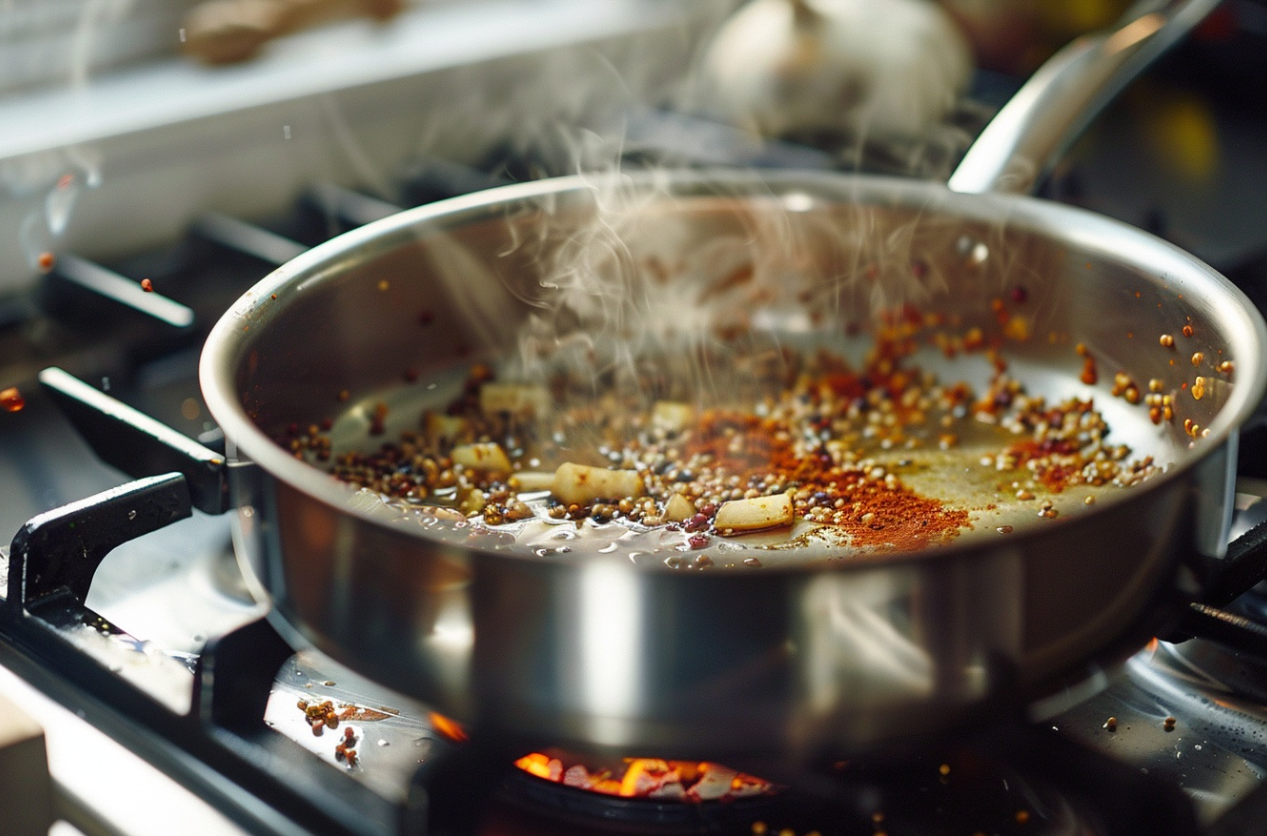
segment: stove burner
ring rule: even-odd
[[[1076,833],[1091,836],[1133,833],[1174,834],[1196,832],[1191,809],[1164,783],[1072,745],[1049,731],[1007,728],[944,744],[941,756],[920,755],[893,766],[844,761],[823,772],[795,772],[778,792],[721,802],[684,804],[652,798],[631,798],[589,792],[518,772],[504,786],[501,801],[538,819],[567,824],[569,833],[684,834],[796,834],[802,836],[818,833],[981,833],[1041,836]],[[494,810],[480,834],[492,836],[505,810]]]

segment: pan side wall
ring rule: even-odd
[[[240,335],[223,368],[242,407],[244,427],[226,429],[261,470],[259,484],[238,494],[253,513],[242,520],[243,557],[279,615],[300,636],[356,670],[504,739],[629,755],[699,758],[838,755],[949,729],[1076,683],[1139,646],[1172,615],[1178,566],[1191,554],[1219,554],[1230,504],[1228,460],[1214,439],[1194,442],[1183,421],[1219,428],[1241,381],[1262,389],[1246,318],[1225,297],[1201,292],[1205,275],[1171,254],[1150,270],[1148,241],[1078,215],[1048,218],[1029,201],[968,197],[930,189],[867,187],[853,205],[852,182],[838,188],[798,182],[739,198],[724,189],[650,205],[620,230],[627,247],[588,267],[633,292],[651,310],[705,311],[752,334],[871,335],[897,312],[918,312],[916,338],[933,344],[938,332],[961,340],[975,329],[1019,366],[1039,370],[1025,382],[1040,393],[1093,397],[1114,426],[1115,439],[1155,454],[1174,471],[1075,514],[1003,537],[890,560],[842,560],[797,571],[644,571],[596,557],[541,559],[488,551],[459,532],[441,538],[367,510],[316,468],[296,461],[272,442],[288,424],[331,418],[363,440],[376,401],[410,404],[401,369],[414,368],[422,385],[478,358],[516,351],[521,322],[548,309],[556,326],[584,327],[586,314],[551,307],[547,297],[571,245],[604,239],[587,191],[563,192],[369,231],[339,248],[318,250],[245,302],[232,324]],[[1176,403],[1175,419],[1152,424],[1145,408],[1110,394],[1119,372]],[[727,357],[767,349],[760,339],[722,340]],[[394,409],[387,433],[416,426],[416,412]],[[1223,359],[1237,360],[1237,374],[1219,376],[1209,366]],[[1098,382],[1079,381],[1088,355],[1099,365]],[[1201,400],[1189,394],[1196,375],[1210,380]]]
[[[250,507],[255,540],[241,551],[253,576],[268,589],[279,616],[303,637],[344,664],[467,723],[502,743],[661,757],[780,757],[799,761],[844,755],[1010,715],[1031,699],[1078,684],[1136,649],[1173,616],[1176,600],[1170,578],[1191,543],[1198,486],[1185,479],[1134,498],[1117,514],[1079,520],[1048,536],[993,548],[949,553],[938,559],[802,572],[733,571],[694,575],[624,571],[622,566],[515,560],[452,546],[424,546],[407,531],[358,521],[269,478]]]

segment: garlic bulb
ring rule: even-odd
[[[763,135],[780,135],[802,130],[829,130],[867,136],[918,137],[946,115],[966,86],[972,69],[970,50],[953,22],[932,0],[752,0],[725,23],[709,46],[700,69],[710,105],[720,115]]]

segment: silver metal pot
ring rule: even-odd
[[[1244,296],[1209,267],[1153,236],[1087,212],[1014,194],[955,192],[940,184],[871,177],[788,173],[669,173],[632,182],[646,202],[624,243],[631,253],[683,258],[719,237],[743,238],[752,255],[814,287],[866,264],[879,264],[882,283],[913,256],[928,266],[918,303],[997,333],[989,298],[1024,283],[1034,336],[1009,346],[1007,356],[1032,391],[1083,392],[1074,344],[1084,343],[1105,370],[1094,392],[1118,439],[1167,463],[1166,472],[1075,515],[915,553],[687,573],[593,556],[527,554],[479,546],[461,529],[424,529],[358,496],[274,441],[288,424],[332,417],[341,443],[375,444],[366,433],[373,403],[386,399],[396,414],[416,415],[428,381],[442,383],[476,356],[505,354],[542,293],[542,254],[594,225],[600,209],[592,182],[573,177],[508,187],[407,211],[319,246],[270,275],[240,300],[215,328],[202,355],[201,380],[209,408],[226,433],[236,476],[239,555],[285,633],[501,742],[646,756],[712,758],[834,756],[937,733],[1083,685],[1170,623],[1198,590],[1188,569],[1199,556],[1217,560],[1225,553],[1237,433],[1267,387],[1267,327]],[[1099,68],[1125,66],[1190,22],[1193,7],[1074,46]],[[1157,378],[1177,397],[1175,420],[1159,425],[1107,394],[1114,371],[1141,381]],[[980,174],[975,151],[952,183],[962,190],[998,187],[999,172],[1016,171],[1018,155],[1048,153],[1060,142],[1016,140],[997,168]],[[844,284],[821,328],[866,327],[869,311],[856,284]],[[1233,374],[1211,374],[1200,401],[1181,388],[1194,377],[1186,355],[1196,351],[1235,363]],[[1016,107],[1030,107],[1063,89],[1086,106],[1091,96],[1039,75],[1045,91],[1022,92]],[[777,331],[795,319],[795,282],[762,319]],[[1187,323],[1194,332],[1179,355],[1158,342]],[[402,368],[419,368],[419,384],[400,384]],[[1210,432],[1195,440],[1184,428],[1185,417]]]

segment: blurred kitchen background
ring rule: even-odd
[[[670,164],[762,164],[870,169],[943,177],[973,133],[1042,58],[1080,32],[1110,24],[1128,5],[1120,0],[945,0],[935,21],[925,0],[758,0],[739,11],[731,0],[2,0],[0,18],[0,296],[31,288],[41,273],[41,254],[68,251],[106,260],[178,241],[207,210],[258,220],[282,214],[317,181],[355,188],[385,201],[410,202],[404,192],[428,166],[467,165],[475,179],[450,189],[568,170],[578,165],[611,165],[618,154]],[[1063,162],[1046,192],[1151,229],[1231,272],[1257,261],[1267,244],[1255,201],[1266,185],[1267,2],[1227,0],[1195,35],[1128,90]]]

